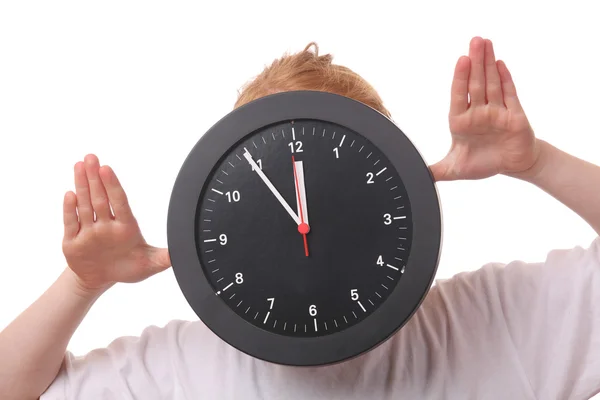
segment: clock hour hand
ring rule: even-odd
[[[300,225],[301,223],[300,218],[297,216],[278,191],[273,185],[253,159],[251,155],[245,147],[244,149],[245,151],[243,155],[254,170],[265,184],[296,223],[296,224]]]
[[[305,185],[304,178],[303,161],[296,161],[292,155],[292,159],[294,164],[294,173],[296,192],[298,214],[300,215],[300,225],[305,224],[305,227],[299,227],[300,233],[308,233],[310,223],[309,223],[307,202]],[[304,230],[307,232],[302,232]]]
[[[304,182],[303,164],[302,161],[295,161],[294,155],[292,158],[294,179],[298,209],[300,216],[300,223],[298,226],[298,231],[303,237],[306,258],[309,256],[309,251],[307,239],[307,234],[310,230],[308,223],[306,211],[307,211],[306,202],[306,196]]]

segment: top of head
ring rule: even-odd
[[[391,118],[389,111],[384,107],[382,99],[372,86],[362,77],[348,68],[334,63],[332,54],[319,55],[319,50],[317,44],[312,42],[300,52],[293,54],[286,54],[280,58],[275,60],[253,79],[245,84],[240,91],[234,109],[252,101],[272,94],[289,91],[306,90],[328,92],[348,97],[363,103]]]

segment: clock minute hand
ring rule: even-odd
[[[244,149],[245,151],[243,155],[254,170],[265,184],[296,223],[298,226],[301,222],[298,216],[294,212],[263,172],[253,159],[251,155],[245,147]]]

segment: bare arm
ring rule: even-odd
[[[169,267],[170,262],[167,250],[149,246],[144,239],[128,204],[126,195],[113,171],[107,165],[100,168],[98,159],[91,154],[75,165],[75,178],[76,194],[68,191],[64,200],[64,228],[63,251],[69,267],[43,295],[0,333],[0,399],[38,399],[54,380],[60,369],[68,342],[90,308],[99,296],[116,282],[138,282]]]
[[[575,212],[582,218],[600,235],[600,167],[566,153],[546,142],[540,141],[540,153],[537,163],[530,171],[514,175],[516,177],[534,184],[552,196]]]
[[[37,399],[51,383],[59,371],[67,345],[75,331],[100,293],[94,294],[80,288],[73,272],[68,267],[45,293],[0,333],[0,399]]]

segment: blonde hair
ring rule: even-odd
[[[235,104],[235,108],[267,95],[283,92],[298,90],[310,90],[328,92],[348,97],[366,104],[390,118],[391,116],[388,110],[384,107],[382,99],[372,86],[358,74],[346,67],[332,63],[334,57],[330,54],[319,55],[318,45],[314,42],[310,42],[303,51],[293,54],[286,54],[282,57],[274,61],[257,76],[242,87],[238,93],[238,98]]]

